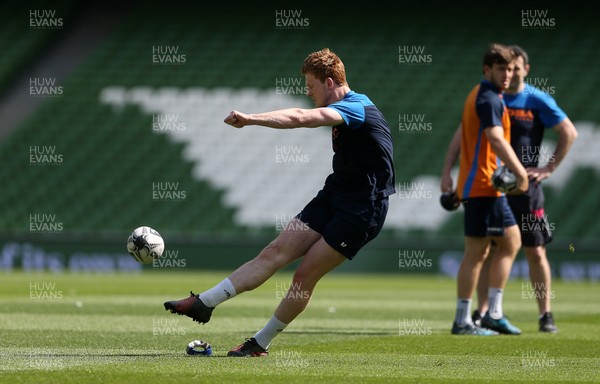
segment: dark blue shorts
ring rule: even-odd
[[[322,235],[327,244],[351,260],[363,246],[376,237],[382,229],[388,209],[388,197],[374,200],[366,199],[354,199],[335,194],[325,190],[321,190],[296,217],[315,231]]]
[[[522,245],[530,247],[535,246],[544,245],[552,241],[552,235],[553,225],[548,222],[544,209],[544,196],[541,184],[530,181],[528,192],[520,195],[507,195],[508,203],[514,215],[522,235]]]
[[[505,196],[500,197],[480,197],[470,198],[463,200],[464,213],[464,232],[465,236],[475,237],[504,236],[504,229],[517,224],[514,216],[509,206]]]

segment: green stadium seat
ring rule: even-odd
[[[250,230],[238,221],[231,200],[246,194],[268,193],[260,190],[240,191],[233,197],[218,184],[199,178],[201,164],[193,163],[189,157],[199,148],[152,131],[152,113],[144,110],[143,103],[130,103],[114,109],[122,94],[101,95],[109,87],[136,88],[136,101],[148,100],[148,95],[137,87],[147,87],[148,92],[165,87],[194,88],[212,92],[219,105],[228,106],[229,96],[215,90],[273,89],[277,77],[299,77],[301,61],[308,52],[328,45],[343,57],[352,89],[369,94],[387,118],[394,134],[397,182],[409,182],[419,176],[438,176],[448,143],[459,122],[466,93],[480,80],[480,53],[489,42],[490,33],[473,34],[482,21],[469,19],[469,26],[457,25],[454,19],[472,17],[449,10],[448,21],[424,29],[426,14],[398,15],[391,11],[385,22],[365,16],[356,30],[342,36],[339,30],[321,26],[318,12],[311,14],[311,28],[306,31],[275,31],[270,9],[254,19],[235,11],[227,25],[209,12],[225,5],[190,4],[189,12],[182,15],[181,9],[163,4],[149,16],[143,6],[134,10],[65,82],[65,96],[56,100],[45,100],[32,116],[0,144],[0,176],[8,182],[0,202],[0,229],[25,233],[28,213],[38,210],[59,211],[67,227],[74,231],[129,231],[144,221],[158,222],[163,230],[184,233],[241,233]],[[529,51],[533,66],[532,75],[547,76],[556,87],[559,104],[574,118],[600,122],[600,103],[589,102],[595,97],[594,79],[600,78],[598,68],[588,65],[598,57],[598,40],[589,33],[590,26],[583,24],[540,33],[512,28],[495,35],[508,42],[518,42]],[[0,46],[7,47],[0,59],[0,89],[4,86],[44,44],[57,36],[50,31],[24,35],[22,22],[8,17],[16,6],[7,1],[0,8],[4,34],[0,35]],[[549,192],[547,211],[560,228],[561,236],[600,236],[600,220],[589,215],[590,210],[569,204],[569,197]],[[64,155],[64,164],[57,166],[22,166],[32,143],[54,146]],[[186,188],[189,198],[182,202],[158,202],[152,200],[152,183],[174,179]],[[177,45],[189,60],[183,66],[159,66],[151,64],[152,45]],[[432,56],[431,66],[399,65],[397,48],[403,44],[424,46]],[[588,187],[590,178],[598,182],[598,176],[577,171],[568,187],[582,192],[581,201],[592,207],[600,190]],[[431,133],[401,133],[398,129],[398,116],[404,113],[424,116],[432,125]],[[229,176],[224,165],[223,178],[234,177],[243,185],[244,177],[263,178],[268,184],[272,164],[248,163],[244,174]],[[462,236],[461,214],[455,214],[435,232],[444,237]],[[384,236],[431,236],[431,231],[386,229]],[[201,109],[196,104],[182,105],[172,104],[190,115]],[[251,141],[242,144],[273,151],[273,144]],[[224,158],[234,158],[236,149],[223,145]],[[65,14],[76,14],[75,1],[66,2]],[[214,146],[221,145],[218,137],[206,137]],[[299,180],[285,179],[285,184],[300,184]],[[202,112],[214,118],[217,110]],[[164,28],[164,20],[177,20]],[[37,0],[28,8],[44,4]]]

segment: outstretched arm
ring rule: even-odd
[[[293,108],[255,114],[247,114],[233,110],[224,120],[224,122],[236,128],[241,128],[248,125],[256,125],[280,129],[285,129],[305,127],[310,128],[325,126],[334,126],[345,122],[338,112],[330,108],[322,107],[310,109]]]

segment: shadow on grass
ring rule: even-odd
[[[349,335],[362,336],[360,335],[369,336],[377,336],[396,335],[399,333],[396,331],[374,331],[352,330],[347,330],[343,331],[335,330],[316,330],[295,330],[285,331],[285,334],[320,334],[343,335]]]
[[[33,353],[18,353],[13,355],[13,357],[45,358],[52,358],[54,357],[58,358],[63,357],[94,357],[159,357],[178,356],[173,353],[90,353],[86,352],[78,353],[50,353],[44,352],[39,354]]]
[[[216,358],[231,357],[226,355],[214,354],[209,356],[201,355],[189,355],[184,352],[180,353],[175,353],[171,352],[167,353],[89,353],[42,353],[38,354],[28,353],[15,354],[11,357],[29,358],[32,359],[41,358],[45,359],[58,358],[121,358],[129,358],[148,357],[152,358],[157,357],[180,357],[199,358],[218,357]]]

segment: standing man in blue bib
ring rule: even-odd
[[[573,124],[551,95],[525,82],[530,70],[528,55],[521,47],[514,45],[510,47],[515,55],[515,67],[510,86],[503,94],[511,122],[511,145],[528,173],[530,179],[528,192],[520,195],[510,195],[507,199],[521,230],[522,246],[528,261],[531,285],[539,310],[539,332],[558,332],[552,314],[550,300],[553,295],[551,288],[551,271],[547,256],[545,245],[552,240],[551,228],[544,210],[544,197],[541,182],[550,176],[565,157],[577,136],[577,132]],[[478,284],[478,310],[473,313],[475,324],[487,310],[487,283],[489,275],[489,261],[493,256],[493,250],[481,272]],[[546,129],[553,129],[558,135],[557,147],[552,154],[546,152],[542,146],[542,140]],[[542,168],[539,163],[546,163]]]
[[[388,208],[388,196],[395,193],[395,176],[393,162],[393,141],[389,127],[383,115],[367,96],[352,91],[347,83],[344,65],[336,54],[326,48],[308,55],[302,66],[302,73],[305,77],[308,97],[314,102],[315,108],[309,109],[293,108],[255,114],[248,114],[233,110],[223,122],[237,128],[254,125],[278,129],[332,127],[333,171],[326,179],[323,187],[316,195],[276,238],[253,259],[244,264],[214,287],[197,295],[192,294],[186,299],[164,302],[165,309],[178,314],[187,316],[200,323],[209,322],[214,307],[241,293],[258,287],[280,269],[297,260],[302,259],[293,277],[291,286],[267,324],[252,337],[228,352],[228,356],[265,356],[273,339],[306,308],[317,282],[326,274],[348,259],[353,259],[360,249],[378,235],[384,223]]]

